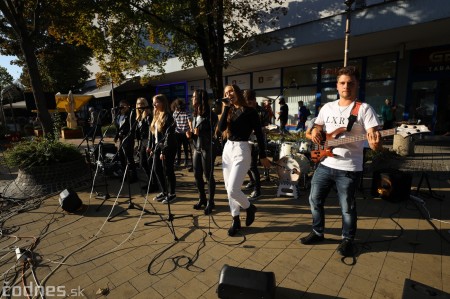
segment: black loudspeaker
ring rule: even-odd
[[[450,299],[450,294],[444,292],[440,290],[430,287],[426,285],[409,279],[405,279],[402,299],[408,299],[412,298],[417,299],[423,299],[430,298],[445,299],[443,298]]]
[[[396,169],[387,168],[378,170],[373,173],[372,187],[371,191],[373,195],[392,202],[397,202],[409,199],[411,191],[412,176],[409,174]]]
[[[82,201],[74,191],[70,189],[66,189],[60,193],[60,196],[59,201],[60,205],[64,211],[72,213],[80,209],[82,205]]]
[[[265,272],[234,267],[228,265],[224,265],[220,272],[219,283],[217,290],[218,297],[224,299],[266,299],[275,298],[275,276],[273,272]]]

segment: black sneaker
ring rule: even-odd
[[[257,210],[256,206],[255,206],[252,204],[250,204],[249,208],[246,209],[246,226],[249,226],[254,222],[255,218],[255,214]]]
[[[167,194],[165,194],[161,192],[162,193],[160,193],[155,197],[152,199],[158,201],[163,201],[161,200],[165,199],[166,195]]]
[[[161,202],[164,204],[169,204],[167,203],[171,202],[176,199],[176,194],[168,194],[166,198]]]
[[[324,240],[324,236],[323,235],[319,235],[314,232],[311,232],[309,235],[300,239],[300,242],[305,245],[310,245],[319,243],[323,241]]]
[[[248,190],[253,189],[255,185],[254,184],[253,182],[249,182],[244,188],[244,190]]]
[[[255,200],[261,197],[261,193],[258,191],[253,191],[250,195],[249,197],[248,195],[248,200],[251,201]]]
[[[350,239],[343,239],[343,240],[339,246],[338,246],[337,250],[340,255],[344,257],[350,257],[354,255],[353,245],[353,241]]]

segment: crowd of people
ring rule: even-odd
[[[254,201],[261,196],[261,176],[257,167],[262,166],[266,174],[273,163],[267,157],[267,141],[264,128],[272,123],[274,116],[270,100],[264,101],[261,107],[257,102],[255,90],[241,90],[237,84],[225,85],[220,116],[211,108],[207,91],[200,89],[194,90],[190,103],[176,98],[171,103],[163,93],[153,96],[151,104],[144,98],[138,98],[134,110],[126,100],[121,100],[114,120],[116,135],[113,141],[118,142],[118,150],[123,172],[132,183],[138,179],[133,156],[137,148],[140,166],[146,174],[147,183],[142,187],[158,194],[152,199],[168,204],[176,199],[176,182],[175,169],[180,166],[183,154],[185,168],[191,166],[199,196],[193,206],[194,210],[203,210],[204,215],[210,215],[215,209],[216,182],[214,172],[216,156],[221,154],[224,185],[232,219],[227,235],[233,236],[242,229],[240,215],[242,210],[246,211],[245,223],[248,227],[254,222],[257,210]],[[312,216],[312,232],[298,241],[306,245],[319,243],[324,240],[325,226],[325,202],[331,188],[335,186],[342,212],[342,242],[337,249],[342,256],[350,256],[353,252],[353,240],[356,234],[357,223],[355,192],[361,175],[364,142],[354,142],[335,147],[330,155],[326,155],[316,167],[312,178],[309,199]],[[371,106],[357,100],[359,77],[356,68],[341,68],[337,75],[337,88],[339,99],[318,107],[315,117],[307,124],[307,118],[310,113],[301,100],[298,104],[298,129],[305,130],[312,143],[321,144],[326,137],[345,126],[345,132],[339,137],[349,137],[363,133],[367,135],[368,144],[374,151],[381,148],[380,134],[377,130],[380,125],[377,115]],[[280,96],[278,117],[281,134],[286,132],[288,108],[284,98]],[[387,111],[385,125],[389,127],[389,113],[394,112],[386,100]],[[248,184],[244,187],[245,178],[248,177]],[[248,196],[243,190],[252,191]],[[94,119],[91,128],[96,126]]]

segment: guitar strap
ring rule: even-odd
[[[351,111],[350,115],[348,119],[349,120],[346,131],[350,132],[354,123],[357,119],[357,114],[358,116],[359,109],[362,103],[358,101],[355,101],[355,103]]]

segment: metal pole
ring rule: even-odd
[[[112,101],[112,105],[113,109],[115,107],[115,103],[114,90],[114,84],[112,78],[110,79],[111,81],[111,93]]]
[[[351,19],[351,7],[354,1],[355,0],[348,0],[344,1],[344,3],[347,7],[346,12],[346,21],[345,38],[344,61],[344,65],[342,66],[346,67],[348,62],[349,42],[349,37],[351,30],[350,31]]]

